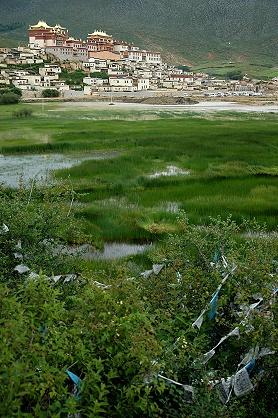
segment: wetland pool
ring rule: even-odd
[[[19,183],[22,182],[27,186],[34,180],[39,183],[44,182],[48,179],[51,179],[52,172],[56,170],[70,168],[87,160],[103,160],[117,157],[120,154],[116,152],[97,152],[93,153],[83,154],[78,155],[50,154],[14,155],[0,155],[0,182],[6,186],[14,188],[18,187]]]

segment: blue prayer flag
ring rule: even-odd
[[[217,305],[219,297],[219,290],[217,290],[214,294],[210,302],[210,310],[208,316],[210,320],[212,320],[216,317]]]

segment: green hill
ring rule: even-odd
[[[28,25],[34,23],[39,19],[43,19],[51,24],[60,23],[68,27],[73,35],[85,37],[88,32],[96,28],[102,28],[119,38],[134,41],[140,45],[154,48],[162,51],[167,58],[172,57],[176,62],[183,63],[202,64],[212,67],[216,64],[222,65],[231,62],[239,63],[245,65],[250,64],[271,66],[277,64],[278,50],[278,29],[277,25],[278,17],[277,0],[119,0],[73,0],[69,2],[65,0],[1,0],[1,7],[3,12],[0,16],[0,36],[13,38],[19,40],[27,40],[26,31]]]

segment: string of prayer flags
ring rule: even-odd
[[[223,266],[225,269],[228,267],[228,263],[226,258],[223,254],[221,257]]]
[[[68,283],[73,281],[77,279],[77,275],[75,274],[69,274],[67,275],[66,275],[64,280],[63,283]]]
[[[181,388],[184,390],[185,397],[185,401],[189,403],[192,403],[194,399],[194,389],[193,387],[189,385],[185,385],[178,382],[174,380],[167,378],[164,376],[160,374],[158,374],[157,377],[164,380],[170,384],[172,384]]]
[[[155,275],[158,275],[162,270],[165,266],[165,264],[154,264],[153,267],[153,271]]]
[[[92,283],[97,287],[103,290],[106,290],[112,288],[112,286],[111,285],[107,285],[99,282],[97,281],[93,281]]]
[[[244,304],[240,305],[240,310],[242,311],[238,312],[239,317],[240,316],[244,316],[242,323],[244,323],[245,319],[249,316],[251,312],[261,305],[262,301],[263,303],[263,298],[261,294],[252,295],[253,299],[257,300],[256,302],[250,305],[246,304]]]
[[[266,347],[265,347],[261,349],[257,356],[257,359],[261,358],[268,355],[272,355],[276,353],[277,352]]]
[[[214,294],[209,304],[210,304],[210,310],[208,316],[210,320],[213,320],[216,316],[217,307],[219,296],[220,289],[219,291],[218,289]]]
[[[214,356],[216,348],[217,348],[226,340],[230,337],[235,336],[239,338],[240,336],[240,332],[238,327],[237,327],[234,329],[229,333],[225,336],[221,338],[219,342],[208,352],[204,354],[203,363],[204,364],[205,364]]]
[[[258,345],[257,347],[251,349],[244,357],[238,366],[235,374],[227,379],[228,380],[221,379],[221,383],[217,385],[221,401],[225,404],[230,400],[231,395],[233,390],[237,397],[243,396],[251,392],[254,388],[249,375],[253,370],[255,366],[256,360],[267,355],[275,354],[275,351],[265,347],[260,350]],[[245,367],[240,367],[243,365]]]
[[[217,307],[219,296],[220,291],[225,283],[228,279],[231,274],[233,274],[237,267],[233,266],[230,272],[227,273],[214,293],[209,303],[207,308],[205,308],[197,319],[192,325],[192,327],[197,327],[199,330],[201,327],[204,319],[204,315],[209,306],[210,310],[208,316],[211,321],[215,318],[217,310]]]
[[[153,264],[152,268],[151,270],[147,270],[142,273],[141,274],[142,277],[146,279],[150,277],[152,274],[159,275],[159,274],[165,266],[165,264]]]
[[[245,367],[249,374],[250,374],[253,369],[254,369],[256,362],[255,358],[254,360],[253,358]]]
[[[55,275],[57,276],[53,276],[52,275],[51,280],[54,281],[55,285],[62,277],[62,275]]]
[[[200,315],[192,325],[192,327],[198,327],[196,328],[200,329],[203,323],[205,312],[206,314],[206,309],[204,309],[201,313]]]
[[[145,279],[149,278],[152,274],[153,272],[153,270],[148,270],[146,271],[142,273],[141,272],[141,276]]]

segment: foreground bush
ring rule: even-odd
[[[46,416],[64,417],[80,413],[80,417],[209,417],[224,416],[228,418],[257,416],[275,418],[277,409],[274,396],[277,390],[277,358],[272,354],[255,359],[250,376],[255,388],[240,399],[233,394],[225,406],[220,401],[216,382],[233,375],[243,358],[251,349],[266,348],[271,352],[277,350],[277,309],[274,292],[277,281],[277,239],[265,239],[263,230],[255,224],[243,224],[242,229],[250,228],[257,233],[247,240],[241,234],[241,229],[231,221],[214,220],[205,228],[190,226],[184,216],[180,220],[181,234],[170,236],[153,251],[145,262],[148,269],[154,264],[159,264],[158,271],[149,270],[142,276],[140,267],[132,262],[111,267],[110,274],[91,272],[78,260],[53,254],[45,241],[73,240],[77,242],[86,239],[79,225],[68,210],[67,192],[59,190],[58,195],[49,190],[45,195],[38,192],[30,199],[30,194],[24,191],[1,198],[0,226],[4,223],[0,236],[1,355],[0,409],[2,416]],[[204,354],[210,351],[222,338],[235,328],[239,328],[239,336],[230,337],[219,346],[210,360],[204,363]],[[78,279],[67,282],[51,279],[51,275],[74,273],[79,273]],[[215,304],[209,305],[213,293],[228,273],[229,277],[224,284]],[[26,263],[31,271],[38,274],[30,277],[30,272],[20,274],[14,269],[18,263]],[[187,389],[165,379],[192,386],[195,398],[188,396]],[[260,307],[247,311],[258,295],[262,300]],[[199,328],[192,325],[204,309],[203,323]],[[17,249],[20,238],[22,249]],[[74,381],[70,378],[69,372],[73,373]],[[209,317],[211,309],[215,315]],[[20,253],[24,259],[19,261]]]
[[[31,117],[33,115],[33,111],[30,109],[21,109],[18,111],[13,113],[13,116],[16,118],[24,118]]]

